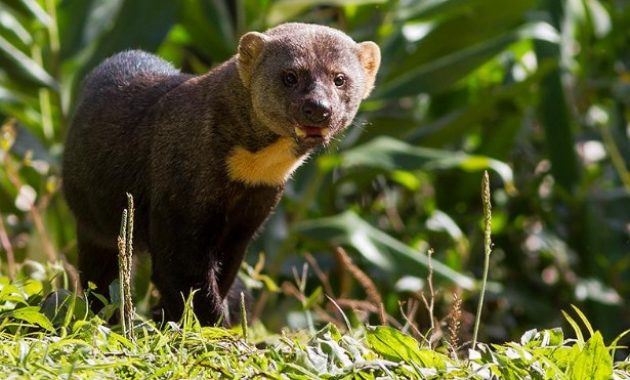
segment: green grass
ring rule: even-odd
[[[318,332],[311,312],[322,297],[304,296],[305,282],[296,275],[299,291],[303,296],[301,304],[310,328],[306,331],[286,331],[279,334],[269,333],[259,321],[249,328],[245,319],[238,328],[201,327],[192,311],[191,296],[179,323],[170,322],[161,327],[135,314],[130,292],[133,219],[133,200],[129,196],[129,207],[124,212],[119,240],[122,286],[116,280],[110,293],[116,295],[111,302],[89,288],[85,296],[67,291],[69,277],[61,265],[45,267],[33,262],[22,263],[14,279],[0,276],[0,378],[51,379],[189,379],[225,378],[318,379],[463,379],[630,379],[630,357],[614,364],[618,341],[630,330],[625,332],[607,346],[600,332],[593,329],[586,316],[576,307],[569,313],[562,313],[575,334],[575,339],[567,339],[560,328],[527,331],[519,341],[497,345],[477,342],[491,250],[491,210],[487,172],[482,183],[486,261],[472,341],[458,346],[462,302],[453,302],[447,337],[435,339],[441,327],[433,325],[424,335],[413,325],[415,336],[431,338],[419,340],[398,329],[387,326],[351,325],[348,318],[342,316],[348,331],[343,333],[332,323],[321,325]],[[357,278],[378,305],[383,303],[372,281],[353,264],[342,248],[338,253]],[[429,255],[429,300],[422,298],[432,320],[434,297],[431,260]],[[106,305],[98,315],[91,313],[86,300],[97,298]],[[122,323],[115,325],[104,323],[118,311]]]
[[[435,314],[446,315],[455,291],[462,302],[461,341],[473,340],[470,315],[479,304],[477,328],[481,342],[492,332],[497,340],[517,339],[524,330],[562,320],[558,305],[579,304],[608,342],[629,326],[630,300],[627,221],[630,214],[630,175],[624,159],[630,157],[627,139],[629,71],[622,58],[630,56],[628,0],[548,1],[513,0],[507,8],[501,0],[468,1],[454,0],[398,1],[366,0],[244,0],[236,2],[224,0],[10,0],[0,4],[0,218],[1,272],[12,277],[23,260],[77,262],[77,253],[73,219],[61,195],[60,165],[64,140],[76,102],[79,84],[87,72],[106,57],[125,49],[142,48],[164,58],[186,72],[201,74],[235,54],[239,36],[248,31],[262,31],[283,21],[306,21],[339,28],[358,40],[373,40],[382,47],[383,61],[374,94],[365,101],[346,138],[310,160],[295,175],[281,205],[248,253],[266,252],[265,285],[290,281],[289,262],[301,266],[306,252],[312,253],[331,277],[332,292],[309,281],[302,305],[329,309],[332,303],[317,303],[324,293],[352,300],[364,298],[364,289],[331,255],[331,244],[344,246],[360,269],[376,279],[383,307],[372,297],[362,304],[370,307],[354,313],[349,303],[338,305],[350,315],[402,318],[397,300],[418,291],[428,272],[427,248],[434,248],[433,264],[436,286]],[[494,172],[493,254],[488,279],[494,307],[486,307],[478,295],[483,262],[484,236],[479,234],[478,173],[487,168]],[[264,313],[264,323],[273,331],[290,322],[284,315],[292,305],[269,289],[259,300],[276,313]],[[136,275],[139,299],[149,281],[149,269]],[[413,278],[415,289],[398,289],[399,280]],[[414,322],[428,319],[422,308]],[[137,302],[141,315],[150,302]],[[27,309],[17,316],[35,318]],[[64,262],[74,279],[79,275]]]
[[[45,289],[54,289],[54,281],[23,278],[13,281],[0,277],[0,378],[49,379],[198,379],[212,378],[345,379],[409,378],[414,379],[611,379],[630,379],[630,360],[612,363],[616,342],[606,346],[600,333],[594,330],[578,309],[565,314],[577,338],[567,339],[560,328],[525,332],[520,341],[496,345],[480,343],[475,351],[460,351],[459,358],[455,357],[446,341],[433,348],[396,329],[385,326],[360,326],[343,334],[331,323],[313,334],[304,331],[269,334],[260,323],[250,327],[248,339],[244,339],[240,328],[230,330],[214,327],[200,327],[188,308],[180,323],[169,323],[159,330],[153,322],[136,319],[134,325],[135,339],[125,338],[119,325],[110,326],[86,310],[83,298],[64,292],[58,292],[60,301],[55,306],[54,297],[42,298]]]

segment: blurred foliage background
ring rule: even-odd
[[[404,324],[401,314],[427,287],[427,251],[433,248],[436,317],[446,317],[455,297],[464,300],[463,331],[469,330],[483,258],[479,183],[483,169],[492,171],[494,249],[482,332],[489,341],[500,341],[520,336],[526,329],[561,325],[561,311],[576,303],[609,338],[630,327],[630,176],[627,168],[630,157],[630,0],[390,0],[1,0],[0,5],[0,121],[1,126],[0,215],[1,271],[13,277],[38,276],[45,264],[69,266],[77,260],[73,220],[60,193],[60,165],[64,139],[82,78],[96,64],[119,50],[139,48],[156,53],[188,72],[202,73],[233,55],[240,35],[288,21],[314,22],[340,28],[357,40],[374,40],[382,49],[383,60],[375,91],[343,138],[302,166],[288,186],[284,199],[249,252],[248,261],[253,265],[264,251],[265,269],[248,267],[250,283],[259,287],[255,312],[269,328],[305,326],[303,308],[316,307],[334,314],[335,307],[321,293],[328,293],[350,317],[378,321],[373,300],[334,247],[344,246],[356,264],[377,285],[385,313]],[[146,293],[148,277],[146,264],[136,271],[138,298]],[[301,275],[306,256],[322,271],[310,271],[294,286],[293,276]],[[424,330],[431,323],[422,307],[412,318]]]

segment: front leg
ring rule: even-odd
[[[150,234],[150,250],[152,258],[152,279],[160,293],[161,297],[160,306],[163,312],[156,315],[154,319],[179,320],[184,310],[184,302],[189,296],[191,291],[196,290],[193,299],[193,306],[196,316],[203,325],[213,325],[223,316],[222,297],[219,285],[220,264],[216,256],[212,254],[210,246],[215,239],[211,236],[203,236],[204,231],[199,231],[197,226],[189,225],[184,218],[164,215],[163,211],[152,215]]]
[[[244,257],[246,249],[256,232],[266,220],[279,201],[283,188],[282,186],[276,187],[263,186],[257,187],[250,187],[244,184],[230,183],[230,195],[226,203],[226,216],[222,231],[217,242],[214,255],[221,264],[218,281],[219,291],[223,299],[227,296],[234,281]]]
[[[160,292],[161,300],[154,316],[156,320],[176,321],[180,319],[184,310],[184,303],[190,296],[191,291],[195,291],[192,301],[193,305],[193,310],[202,325],[213,325],[223,317],[223,305],[217,286],[218,282],[216,272],[212,270],[205,276],[192,276],[188,273],[177,269],[176,266],[170,265],[163,261],[159,260],[154,266],[153,281]]]
[[[227,228],[219,239],[218,243],[212,251],[211,255],[217,257],[220,267],[218,274],[217,284],[219,293],[222,299],[226,297],[235,280],[244,257],[245,251],[254,232],[244,228],[232,227]]]
[[[171,320],[178,319],[183,311],[183,295],[187,296],[192,289],[199,289],[193,299],[194,311],[203,325],[215,324],[223,315],[223,300],[227,297],[236,277],[247,247],[255,232],[261,225],[278,202],[282,188],[264,187],[251,189],[239,184],[233,184],[222,204],[213,203],[204,207],[195,206],[185,207],[166,207],[167,202],[153,202],[153,205],[162,205],[151,214],[151,251],[153,259],[153,280],[163,296],[163,306],[166,311],[166,317]]]

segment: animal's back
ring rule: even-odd
[[[127,122],[131,118],[141,117],[144,109],[151,106],[162,95],[181,82],[180,77],[180,72],[169,63],[151,54],[141,51],[133,50],[119,53],[111,57],[95,68],[84,81],[82,99],[78,107],[77,116],[102,109],[119,111],[121,114],[99,115],[108,118],[118,118]],[[173,85],[167,85],[170,79]]]
[[[182,74],[170,64],[155,56],[141,51],[126,51],[113,56],[94,69],[85,80],[73,121],[68,133],[63,166],[64,191],[69,204],[80,224],[89,229],[96,231],[102,236],[116,234],[121,211],[126,202],[125,193],[130,192],[138,199],[144,199],[146,180],[139,177],[146,176],[146,160],[149,155],[151,137],[154,133],[153,115],[160,98],[190,77]],[[111,206],[104,209],[103,204]]]

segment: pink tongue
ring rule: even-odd
[[[300,128],[302,128],[302,129],[308,137],[318,137],[322,136],[322,128],[317,127],[313,127],[305,126]]]

